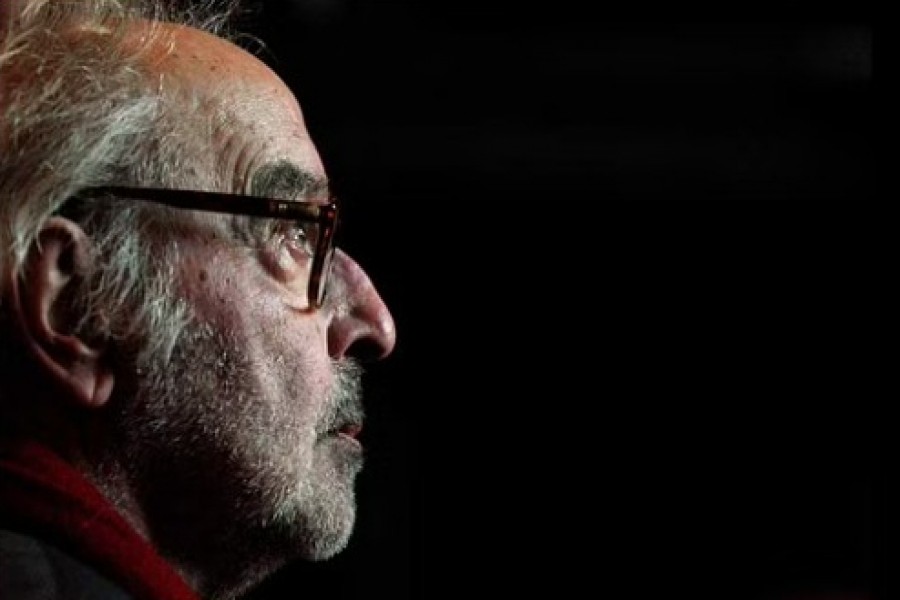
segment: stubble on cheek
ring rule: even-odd
[[[224,545],[248,536],[268,540],[265,545],[286,549],[308,558],[324,558],[344,548],[355,520],[355,478],[362,466],[363,454],[332,434],[341,423],[363,421],[360,391],[361,368],[352,361],[333,362],[328,355],[324,327],[319,317],[290,310],[276,294],[237,288],[237,273],[214,276],[206,271],[190,294],[195,319],[186,327],[169,361],[145,365],[142,389],[126,418],[138,479],[158,483],[145,489],[161,523],[181,523],[183,529],[171,528],[164,534],[186,549],[203,535]]]

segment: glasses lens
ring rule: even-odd
[[[316,295],[316,304],[320,306],[324,300],[328,286],[328,279],[330,275],[334,250],[334,246],[329,246],[325,252],[321,275],[318,277],[318,281],[312,283],[317,284]]]

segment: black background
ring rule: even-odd
[[[349,549],[331,562],[287,568],[252,595],[258,600],[325,595],[342,598],[416,598],[512,595],[755,598],[869,598],[878,593],[878,437],[871,418],[876,396],[864,360],[868,284],[858,243],[874,191],[872,17],[866,4],[808,2],[550,3],[318,1],[266,2],[241,25],[267,44],[258,53],[294,89],[333,182],[346,205],[342,245],[364,265],[395,314],[399,342],[392,357],[368,370],[369,419],[363,437],[370,460],[359,482],[359,523]]]

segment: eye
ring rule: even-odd
[[[295,220],[279,219],[267,219],[259,231],[262,237],[259,256],[263,265],[275,279],[285,285],[292,291],[302,296],[306,295],[318,241],[317,224]]]
[[[280,227],[277,233],[277,238],[279,242],[291,255],[294,259],[302,262],[312,259],[316,246],[316,229],[314,224],[310,224],[298,222],[283,222]]]

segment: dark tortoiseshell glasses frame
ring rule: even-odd
[[[92,199],[110,197],[148,201],[179,209],[192,210],[311,223],[318,225],[307,291],[310,307],[320,308],[325,298],[332,257],[334,252],[334,236],[338,218],[338,206],[333,196],[327,196],[328,201],[324,203],[275,199],[265,197],[192,190],[114,186],[86,187],[74,196],[80,199]]]

